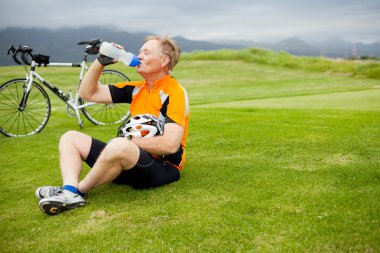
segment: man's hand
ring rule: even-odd
[[[184,131],[183,127],[175,123],[166,123],[164,126],[164,134],[160,136],[155,136],[151,138],[132,138],[132,142],[133,142],[138,146],[142,148],[151,154],[160,155],[168,155],[177,152],[180,146]]]
[[[99,54],[99,57],[98,55],[97,59],[103,66],[105,66],[116,63],[115,59],[101,54]]]

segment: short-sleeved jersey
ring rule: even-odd
[[[188,132],[189,110],[189,104],[186,90],[180,85],[174,77],[168,75],[163,78],[154,82],[153,86],[150,90],[146,81],[124,82],[109,86],[113,102],[114,103],[130,103],[130,110],[131,116],[134,116],[142,114],[154,114],[163,124],[168,123],[175,123],[183,127],[184,131],[184,134],[181,141],[181,148],[175,153],[161,157],[161,159],[174,165],[179,169],[184,168],[186,154],[185,151],[186,141]]]

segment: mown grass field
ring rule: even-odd
[[[8,138],[0,135],[0,248],[2,252],[380,252],[380,81],[375,78],[368,79],[337,74],[330,71],[315,71],[236,60],[189,59],[181,61],[173,74],[188,91],[191,105],[191,117],[187,151],[187,164],[179,182],[156,189],[137,191],[129,187],[112,184],[98,188],[88,195],[88,206],[52,217],[40,212],[33,192],[40,185],[61,185],[57,151],[59,136],[69,129],[79,130],[106,141],[116,135],[116,126],[98,127],[86,121],[83,129],[79,128],[75,119],[71,119],[65,114],[63,105],[51,94],[53,109],[49,123],[40,134],[24,138]],[[63,90],[74,89],[78,69],[49,68],[41,70],[47,80],[56,81]],[[10,78],[23,76],[22,67],[0,67],[0,83]],[[119,65],[111,66],[127,73],[134,81],[139,77],[131,70]]]

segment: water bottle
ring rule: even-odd
[[[126,65],[131,67],[135,67],[139,65],[141,63],[140,62],[137,56],[131,53],[118,48],[111,43],[107,42],[103,42],[101,45],[99,52],[101,54],[117,60],[122,62]]]

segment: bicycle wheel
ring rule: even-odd
[[[27,82],[26,79],[20,79],[15,79],[8,81],[0,86],[0,132],[4,135],[10,137],[22,137],[35,134],[41,131],[47,123],[50,117],[51,107],[49,98],[45,90],[38,84],[34,82],[32,83],[32,87],[29,93],[25,104],[25,108],[21,109],[20,104],[23,97]]]
[[[86,118],[94,124],[99,125],[104,125],[115,124],[120,123],[126,120],[129,116],[129,104],[124,103],[116,104],[92,104],[94,105],[84,107],[82,110]],[[128,77],[122,73],[118,71],[114,70],[104,70],[101,75],[98,82],[102,85],[110,85],[122,82],[130,81]],[[81,104],[89,103],[82,99]]]

